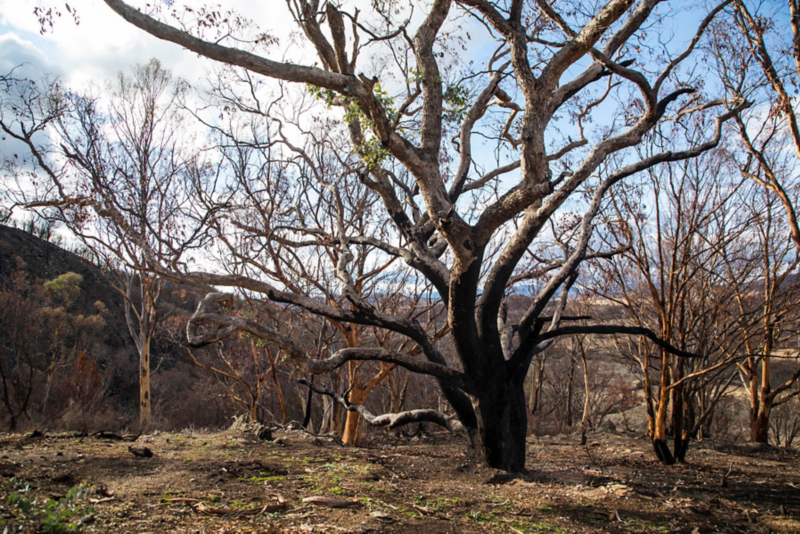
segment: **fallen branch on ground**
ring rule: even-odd
[[[341,508],[359,505],[359,501],[349,500],[339,500],[321,496],[312,496],[302,499],[302,502],[317,505],[327,506],[333,508]]]
[[[267,513],[274,513],[285,510],[287,503],[283,498],[279,497],[277,504],[267,504],[260,508],[256,508],[243,510],[228,508],[209,507],[200,502],[192,506],[198,512],[207,515],[232,516],[258,516]]]
[[[106,497],[108,498],[96,499],[89,499],[89,502],[94,505],[100,504],[117,500],[120,500],[116,497]]]
[[[466,429],[458,419],[434,410],[420,409],[403,412],[378,415],[372,414],[364,405],[351,403],[338,394],[301,379],[297,381],[319,394],[329,396],[348,410],[358,412],[369,425],[376,426],[385,426],[391,429],[411,423],[430,422],[438,425],[458,435],[466,437],[467,433]]]

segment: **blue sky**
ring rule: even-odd
[[[100,0],[74,0],[69,3],[78,13],[80,24],[76,24],[65,11],[52,30],[41,36],[39,22],[33,12],[34,2],[14,0],[0,0],[0,72],[4,73],[19,65],[23,65],[18,74],[31,77],[46,72],[60,76],[75,89],[90,83],[100,84],[115,77],[118,72],[128,70],[134,63],[145,63],[155,56],[176,75],[193,82],[199,81],[212,63],[171,43],[160,41],[126,23]],[[276,0],[255,3],[247,0],[226,1],[226,7],[245,13],[281,40],[281,45],[275,49],[274,55],[289,54],[296,60],[310,57],[300,46],[290,45],[290,32],[296,30],[284,2]],[[689,40],[706,9],[691,2],[663,3],[659,10],[674,9],[683,11],[663,34],[664,38],[673,35],[676,49]],[[470,28],[473,39],[467,46],[476,57],[477,66],[482,64],[497,44],[486,38],[483,30]],[[496,142],[483,140],[476,135],[473,139],[476,155],[490,166]],[[593,126],[601,125],[609,120],[617,105],[609,102]],[[517,179],[518,173],[509,173],[504,180],[511,183]],[[44,0],[45,4],[63,6],[62,0]],[[554,144],[558,148],[564,142],[558,139]],[[572,129],[562,122],[558,127]],[[7,153],[9,146],[4,146],[0,150]]]

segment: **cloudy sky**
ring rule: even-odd
[[[155,57],[176,75],[192,82],[201,80],[212,63],[171,43],[158,40],[125,22],[100,0],[69,0],[70,5],[79,15],[78,25],[64,8],[64,0],[0,0],[0,74],[6,74],[14,69],[15,76],[35,79],[47,74],[59,76],[71,88],[81,90],[91,83],[99,85],[114,79],[121,70],[127,72],[135,63],[144,64]],[[261,26],[283,39],[288,39],[288,32],[295,30],[284,2],[275,0],[258,2],[244,0],[226,1],[225,6],[247,14],[257,21],[266,21]],[[56,21],[54,28],[42,35],[34,8],[41,5],[58,6],[63,14]],[[6,137],[0,140],[0,156],[26,152],[23,145]],[[15,218],[25,218],[27,211],[16,209]],[[145,3],[134,0],[130,4],[141,5]],[[271,13],[267,6],[271,6],[275,9]],[[4,196],[0,190],[0,203]]]
[[[70,83],[79,85],[90,80],[107,80],[136,63],[145,63],[154,56],[177,75],[191,81],[201,76],[207,62],[171,43],[160,41],[126,23],[100,0],[70,0],[69,5],[77,11],[80,21],[77,25],[63,7],[63,0],[0,0],[0,73],[6,73],[18,65],[25,65],[25,72],[48,72],[60,75]],[[286,38],[293,27],[284,2],[275,0],[258,2],[238,0],[224,2],[225,6],[234,9],[247,5],[238,12],[245,13],[256,21],[264,21],[261,28],[278,33],[279,37]],[[53,30],[41,36],[39,22],[33,11],[37,5],[59,6],[63,16],[57,20]]]

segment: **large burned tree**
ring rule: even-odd
[[[435,377],[456,415],[452,418],[426,411],[381,421],[432,420],[464,434],[476,459],[494,467],[517,471],[524,467],[526,415],[523,381],[532,356],[561,334],[582,332],[654,335],[645,329],[609,325],[559,326],[569,291],[584,257],[605,252],[592,250],[592,229],[604,196],[621,179],[661,163],[693,157],[717,145],[723,124],[744,104],[707,99],[697,91],[701,82],[692,72],[693,52],[711,19],[723,11],[726,1],[704,15],[692,38],[666,40],[656,36],[671,13],[658,13],[659,0],[613,0],[597,3],[506,0],[435,0],[431,2],[372,1],[364,10],[305,0],[286,2],[315,58],[304,64],[277,61],[258,54],[241,36],[226,42],[227,26],[212,40],[193,30],[231,24],[236,20],[203,11],[201,20],[190,20],[197,12],[171,9],[179,24],[170,25],[119,0],[106,0],[107,5],[130,23],[155,36],[254,75],[311,86],[313,92],[333,108],[342,108],[349,137],[349,152],[360,157],[359,184],[379,195],[387,233],[368,240],[385,255],[399,257],[434,287],[446,314],[447,336],[458,360],[449,364],[441,345],[417,320],[378,309],[354,289],[352,245],[359,240],[333,229],[327,237],[338,245],[334,271],[347,306],[336,306],[261,277],[175,271],[162,264],[156,267],[163,276],[210,286],[237,288],[332,319],[396,332],[417,346],[419,355],[376,347],[343,348],[325,360],[311,360],[292,339],[250,320],[229,317],[213,308],[219,294],[210,294],[195,314],[188,330],[194,341],[207,341],[241,329],[271,340],[308,371],[324,372],[353,360],[378,360]],[[632,149],[650,135],[665,135],[699,112],[718,113],[714,127],[700,143],[638,158]],[[559,215],[567,208],[581,212],[572,219],[571,239],[558,247],[559,255],[542,256],[543,245],[571,219]],[[535,274],[540,283],[527,286],[528,306],[522,313],[509,313],[504,299]],[[480,145],[488,137],[493,146]]]

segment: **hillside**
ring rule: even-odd
[[[98,301],[102,302],[108,310],[106,343],[113,348],[120,348],[130,344],[129,337],[124,319],[123,301],[101,269],[85,259],[71,252],[22,230],[0,224],[0,285],[4,282],[17,267],[16,256],[24,262],[24,269],[31,280],[50,280],[68,272],[74,272],[82,276],[81,292],[76,302],[76,312],[86,314],[96,313],[94,303]]]
[[[96,302],[101,302],[107,310],[101,313],[104,325],[100,336],[88,341],[75,341],[88,332],[81,328],[53,329],[51,322],[44,322],[36,333],[35,350],[30,354],[32,374],[23,373],[11,386],[11,391],[32,391],[30,406],[20,424],[22,429],[117,430],[134,427],[138,416],[138,355],[127,327],[122,296],[113,286],[113,273],[107,273],[82,257],[23,230],[0,225],[0,292],[17,293],[9,277],[21,266],[30,283],[37,286],[68,272],[81,275],[80,293],[69,311],[65,324],[79,324],[82,316],[90,317],[98,313]],[[183,336],[179,326],[181,317],[189,314],[196,306],[199,294],[190,288],[167,283],[162,291],[159,306],[159,325],[151,345],[152,390],[156,427],[164,429],[192,426],[225,426],[236,411],[235,403],[219,398],[227,391],[212,374],[197,367],[181,348]],[[91,410],[75,414],[75,369],[76,356],[84,350],[98,368],[101,396]],[[12,374],[17,367],[15,359],[7,354],[0,362],[0,373]],[[9,428],[8,407],[0,402],[0,431]],[[52,393],[46,395],[48,376],[52,376]],[[7,332],[0,331],[0,346],[4,343]],[[56,356],[52,344],[57,337],[59,342]],[[54,371],[48,368],[53,354],[55,358]],[[202,352],[201,358],[213,357]],[[180,403],[171,402],[176,398],[182,399]]]

